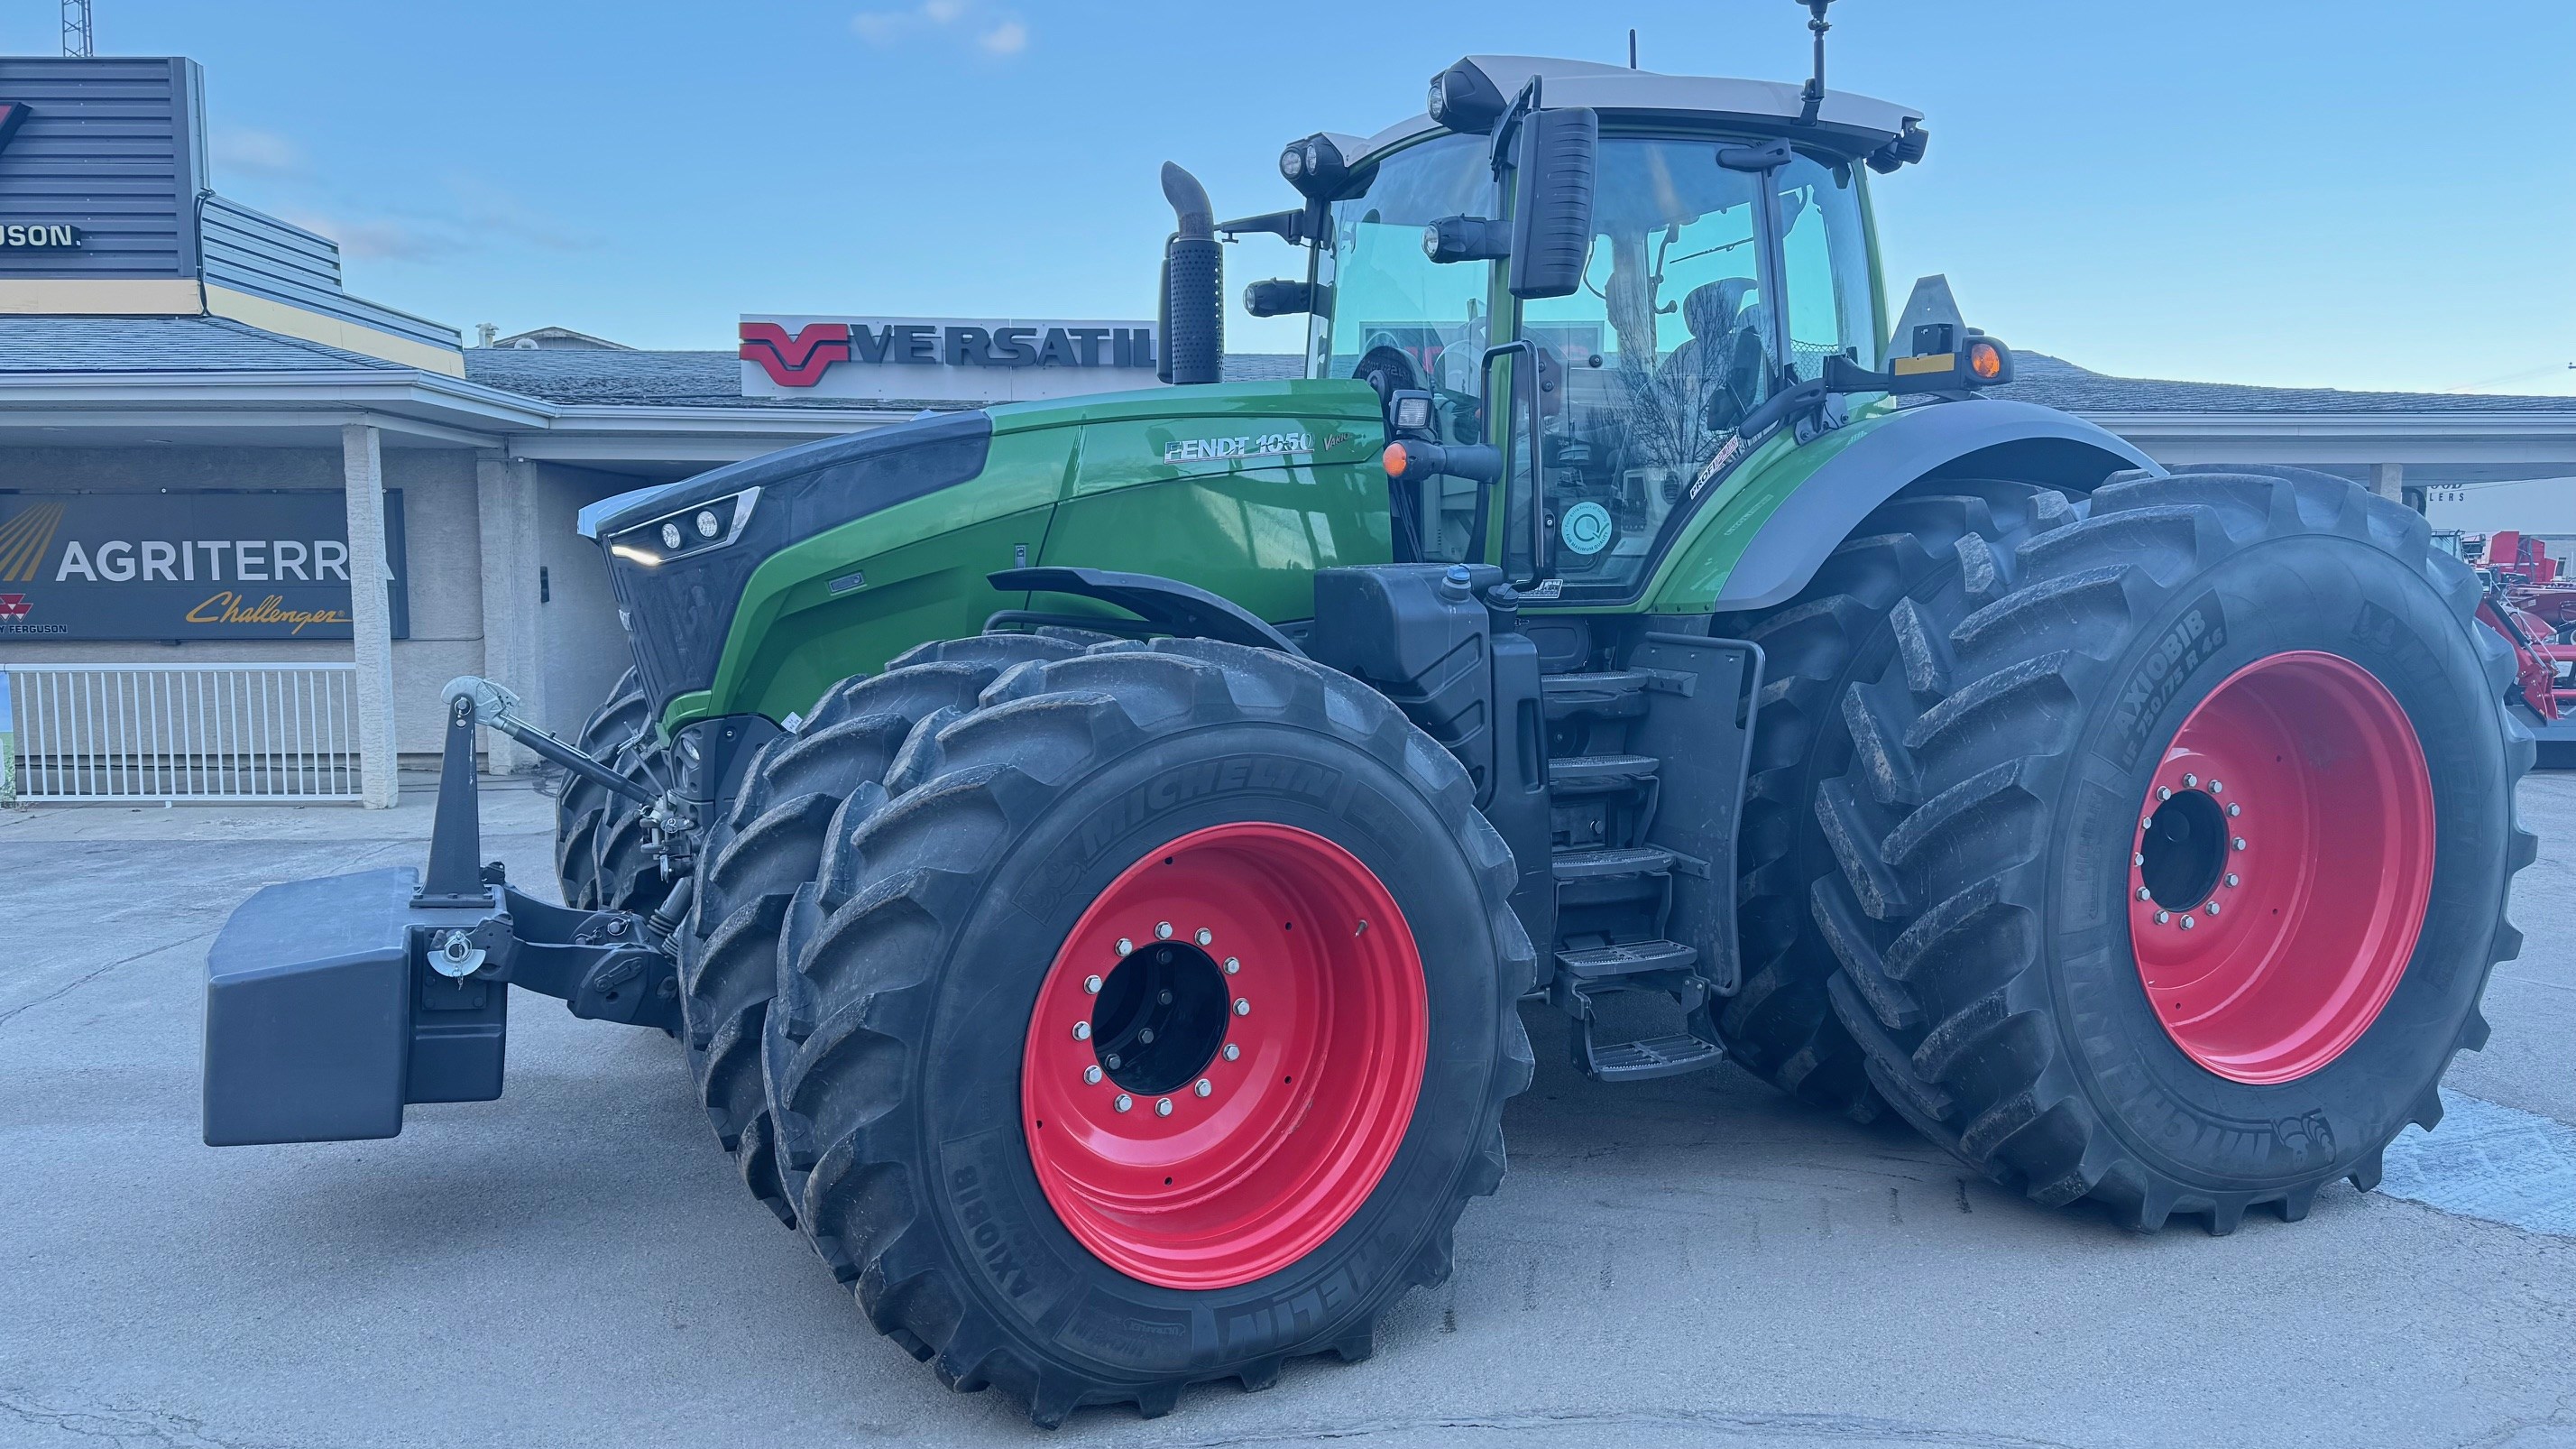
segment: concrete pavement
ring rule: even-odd
[[[0,1445],[228,1446],[969,1444],[1314,1445],[1362,1435],[1391,1445],[2484,1446],[2576,1446],[2576,1240],[2550,1215],[2552,1154],[2576,1139],[2575,775],[2524,787],[2543,851],[2517,892],[2528,949],[2490,988],[2494,1043],[2450,1075],[2480,1125],[2453,1159],[2401,1143],[2389,1174],[2426,1201],[2329,1188],[2300,1225],[2258,1214],[2225,1240],[2188,1225],[2140,1239],[2087,1212],[2041,1212],[1966,1175],[1898,1124],[1862,1126],[1802,1109],[1738,1074],[1611,1089],[1574,1075],[1548,1012],[1531,1011],[1541,1073],[1508,1119],[1512,1172],[1501,1193],[1468,1209],[1450,1285],[1406,1298],[1385,1320],[1373,1362],[1294,1364],[1269,1393],[1198,1388],[1165,1420],[1095,1409],[1044,1437],[1002,1396],[955,1396],[874,1332],[803,1246],[746,1196],[693,1107],[674,1042],[571,1018],[541,997],[516,1001],[508,1095],[497,1103],[415,1108],[404,1136],[384,1142],[212,1151],[196,1138],[201,958],[224,914],[264,882],[418,859],[428,829],[425,793],[396,810],[0,811]],[[520,789],[489,792],[486,845],[523,882],[548,881],[550,802]]]

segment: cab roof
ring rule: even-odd
[[[1647,120],[1666,117],[1741,121],[1764,131],[1777,131],[1801,114],[1801,84],[1736,78],[1672,75],[1577,60],[1511,55],[1474,55],[1464,62],[1482,71],[1504,98],[1516,96],[1534,75],[1542,81],[1541,103],[1549,107],[1589,107],[1620,119]],[[1909,123],[1923,120],[1922,111],[1846,91],[1827,91],[1815,126],[1807,129],[1820,147],[1858,159],[1899,136]],[[1354,164],[1442,128],[1424,113],[1361,140],[1335,137]]]

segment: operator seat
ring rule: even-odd
[[[1758,289],[1756,280],[1745,278],[1728,278],[1698,286],[1685,296],[1682,307],[1683,322],[1692,336],[1667,357],[1658,372],[1658,381],[1675,408],[1682,432],[1704,434],[1728,431],[1756,397],[1760,384],[1766,313],[1759,303],[1747,307],[1744,300]]]

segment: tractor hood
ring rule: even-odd
[[[801,445],[715,469],[678,483],[615,498],[584,511],[580,524],[603,545],[620,617],[634,647],[639,676],[657,713],[678,695],[708,687],[748,583],[762,563],[793,544],[919,498],[966,483],[983,473],[994,432],[991,414],[980,410],[933,416]]]

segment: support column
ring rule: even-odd
[[[349,423],[342,428],[344,486],[349,542],[355,676],[354,700],[358,726],[362,803],[368,808],[393,808],[398,802],[392,706],[393,690],[388,584],[390,577],[385,530],[382,462],[378,428],[362,423]]]
[[[2404,500],[2403,483],[2405,466],[2401,463],[2377,463],[2372,466],[2371,491],[2377,496],[2402,504]]]
[[[497,451],[485,450],[476,455],[480,539],[484,675],[523,696],[530,717],[544,719],[544,685],[539,656],[539,528],[534,491],[524,486],[520,470]],[[536,764],[534,753],[497,731],[485,731],[487,770],[495,775],[525,772]]]

